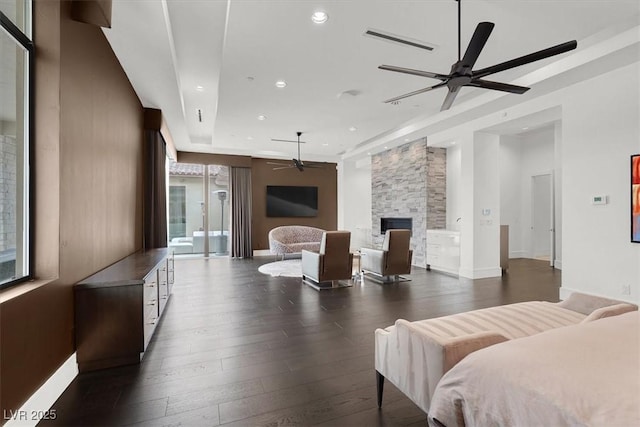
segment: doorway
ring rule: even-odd
[[[532,249],[531,252],[533,258],[548,261],[552,267],[554,264],[555,239],[554,238],[554,226],[555,218],[553,182],[553,178],[552,174],[545,174],[532,176],[532,184],[531,188],[532,194],[531,238]]]
[[[171,160],[168,169],[169,180],[168,202],[168,246],[173,250],[175,255],[204,257],[213,256],[228,256],[229,235],[231,214],[229,203],[229,170],[228,166],[179,163]]]

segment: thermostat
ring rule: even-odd
[[[592,196],[592,204],[595,205],[604,205],[608,203],[608,196],[604,195],[596,195]]]

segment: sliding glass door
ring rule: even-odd
[[[229,168],[225,166],[179,163],[171,161],[169,165],[169,189],[168,224],[169,248],[173,250],[175,255],[216,256],[227,256],[229,252],[229,228],[231,214],[229,200]]]
[[[218,255],[228,255],[229,251],[229,241],[230,207],[229,198],[230,194],[229,189],[229,168],[226,166],[214,165],[208,165],[209,177],[209,200],[208,221],[210,240],[211,244],[209,250],[211,254]]]

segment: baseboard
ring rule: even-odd
[[[443,267],[434,266],[430,266],[429,268],[432,272],[433,271],[445,274],[456,277],[459,277],[459,269],[451,269]]]
[[[567,286],[561,286],[559,289],[559,296],[560,300],[564,300],[568,298],[573,292],[576,292],[593,296],[598,297],[606,298],[637,305],[638,301],[633,300],[631,296],[627,295],[621,296],[623,297],[617,296],[605,295],[599,294],[595,294],[591,292],[586,292],[582,290],[578,290],[566,287]]]
[[[559,289],[559,299],[563,301],[567,299],[573,292],[579,292],[576,290],[561,286]]]
[[[465,269],[461,268],[459,271],[459,276],[462,277],[472,279],[477,279],[497,277],[502,277],[502,270],[499,266],[494,268],[482,268],[470,270],[471,269]]]
[[[78,369],[76,353],[73,353],[39,389],[23,404],[21,408],[15,411],[2,414],[7,421],[4,427],[19,427],[36,426],[42,419],[55,419],[57,415],[49,409],[62,394],[78,374]]]
[[[520,250],[518,251],[510,251],[509,254],[509,258],[526,258],[527,256],[527,252],[525,251]]]
[[[562,270],[562,261],[557,259],[555,259],[554,262],[554,268],[560,270]]]
[[[253,256],[275,256],[269,251],[271,250],[254,250],[253,252]]]

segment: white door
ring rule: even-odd
[[[534,258],[549,260],[551,265],[553,265],[553,220],[554,216],[553,195],[553,182],[551,174],[532,176],[532,223],[531,227],[532,233],[532,253]]]

